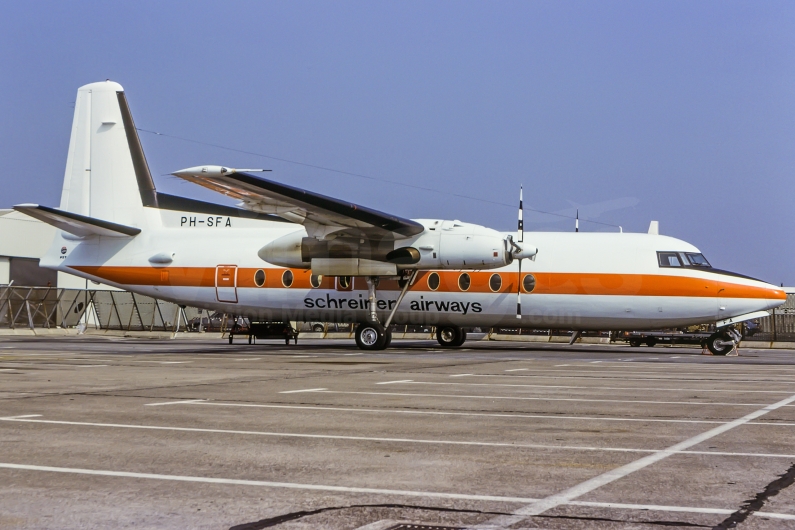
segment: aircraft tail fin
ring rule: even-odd
[[[78,89],[60,206],[62,211],[122,225],[141,226],[144,220],[143,206],[157,206],[157,194],[127,102],[123,88],[118,83],[107,81],[85,85]]]

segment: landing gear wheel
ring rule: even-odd
[[[708,349],[716,356],[724,356],[730,353],[735,347],[735,345],[729,335],[724,332],[715,332],[706,341]]]
[[[656,338],[650,337],[651,338],[647,338],[645,342],[648,347],[653,347],[657,344],[657,340]]]
[[[390,329],[386,329],[385,332],[385,340],[382,349],[386,349],[390,346],[392,338],[392,333]]]
[[[382,325],[377,322],[360,323],[356,328],[355,335],[356,344],[359,348],[365,350],[379,350],[385,348],[386,338],[386,334]]]
[[[466,341],[466,332],[457,326],[443,326],[437,328],[437,340],[442,347],[459,347]]]
[[[248,344],[252,344],[252,337],[250,334],[248,337]]]
[[[233,344],[233,336],[230,332],[229,338],[228,336],[228,341],[230,345]]]
[[[641,341],[637,339],[633,339],[629,341],[629,345],[632,347],[640,347],[641,343]]]

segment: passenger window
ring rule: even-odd
[[[658,262],[660,267],[678,267],[683,266],[676,252],[658,252]]]
[[[436,291],[439,287],[440,283],[440,276],[435,272],[431,272],[427,279],[428,286],[432,291]]]
[[[461,291],[467,291],[470,287],[471,283],[471,279],[468,273],[463,273],[459,276],[458,283],[459,287]]]
[[[500,275],[495,273],[491,275],[489,282],[490,289],[494,292],[498,292],[500,290],[502,282],[501,279]]]

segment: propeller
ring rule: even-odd
[[[523,190],[520,186],[520,192],[518,218],[518,241],[514,241],[513,234],[506,237],[506,245],[510,247],[510,260],[518,260],[519,281],[517,287],[517,311],[516,316],[519,320],[522,316],[521,309],[521,270],[522,260],[526,258],[533,259],[539,250],[534,247],[524,245],[523,207]]]
[[[522,316],[521,309],[521,272],[522,260],[521,253],[522,249],[517,245],[516,247],[518,257],[519,255],[518,264],[517,298],[517,307],[516,318],[520,320]],[[523,188],[520,184],[519,210],[518,211],[518,231],[519,243],[523,243],[524,230],[523,227]]]

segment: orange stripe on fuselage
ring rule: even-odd
[[[532,272],[536,279],[534,294],[654,296],[753,298],[786,300],[786,295],[782,290],[732,283],[714,278],[704,278],[668,275],[640,274],[564,273]],[[74,266],[75,270],[119,284],[132,285],[194,287],[215,287],[216,267],[163,267]],[[495,293],[488,285],[492,274],[499,274],[502,280],[499,292],[506,293],[516,292],[518,273],[484,272],[468,272],[471,282],[469,293]],[[439,275],[440,285],[436,292],[461,292],[458,283],[461,271],[422,271],[409,291],[416,292],[433,292],[428,285],[428,276],[433,272]],[[291,288],[311,288],[311,271],[300,269],[271,269],[262,269],[266,275],[265,284],[260,288],[284,288],[283,277],[285,271],[290,270],[294,276]],[[237,288],[257,288],[254,279],[257,268],[237,268]],[[382,281],[379,285],[380,291],[392,291],[400,289],[395,281]],[[334,289],[336,280],[332,277],[324,277],[319,287],[323,289]],[[355,278],[353,289],[358,290],[367,290],[364,278]]]

